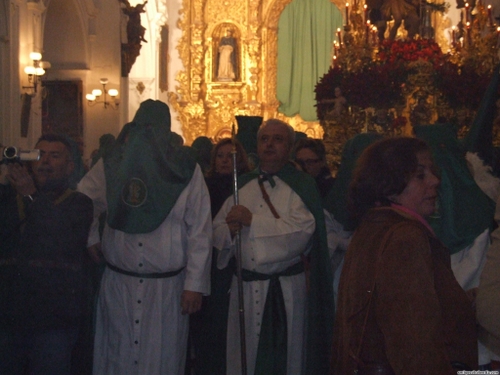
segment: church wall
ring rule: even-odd
[[[90,153],[99,146],[99,139],[103,134],[110,133],[117,136],[122,127],[126,122],[127,105],[126,94],[124,97],[126,79],[121,77],[121,52],[120,29],[121,12],[118,0],[112,1],[100,1],[97,5],[97,12],[93,21],[94,25],[88,31],[86,36],[88,45],[88,66],[84,72],[80,72],[83,82],[84,97],[94,89],[102,89],[100,78],[106,78],[110,81],[105,88],[110,89],[118,89],[120,102],[117,110],[110,108],[104,108],[103,104],[97,103],[90,107],[84,98],[84,130],[85,158],[89,157]]]
[[[141,14],[141,23],[146,29],[145,38],[148,42],[142,44],[141,52],[133,66],[129,75],[128,91],[129,97],[128,119],[132,119],[141,102],[147,99],[156,99],[168,103],[167,91],[174,91],[177,83],[175,79],[177,73],[183,66],[176,47],[182,34],[181,30],[177,26],[181,4],[181,0],[164,0],[153,2],[148,2],[145,13]],[[159,58],[167,58],[167,77],[168,89],[162,92],[159,87]],[[166,56],[160,49],[161,26],[168,26],[168,51]],[[172,130],[182,135],[181,124],[175,111],[171,106],[172,124]],[[132,6],[143,1],[129,1]]]

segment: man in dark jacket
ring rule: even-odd
[[[66,375],[70,373],[71,352],[76,341],[85,302],[85,294],[83,264],[86,255],[86,242],[93,215],[92,201],[83,194],[68,189],[68,178],[74,167],[70,152],[70,146],[64,136],[46,135],[40,138],[36,146],[40,151],[40,159],[32,163],[32,174],[20,161],[7,164],[7,184],[0,185],[0,364],[0,374],[23,374],[27,371],[34,374]]]

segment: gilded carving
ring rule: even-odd
[[[207,23],[214,22],[220,22],[226,20],[232,20],[238,23],[242,24],[246,21],[246,17],[247,1],[239,1],[217,0],[209,0],[206,7],[205,14]]]
[[[177,74],[175,92],[169,92],[169,102],[178,113],[186,143],[190,144],[197,136],[204,135],[216,139],[229,133],[236,115],[262,116],[265,118],[278,117],[288,122],[297,130],[319,138],[324,134],[318,122],[305,122],[298,116],[288,118],[278,112],[279,103],[276,97],[276,88],[277,28],[280,14],[291,0],[249,0],[238,2],[230,2],[226,0],[183,0],[178,26],[183,32],[177,48],[185,69]],[[237,42],[237,69],[234,79],[217,79],[220,40],[229,28]],[[346,4],[339,0],[331,1],[341,8]]]

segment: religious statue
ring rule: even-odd
[[[369,124],[368,129],[370,131],[374,131],[378,133],[386,133],[391,130],[392,122],[393,124],[394,117],[393,113],[386,108],[377,108],[374,113]]]
[[[346,98],[344,97],[340,88],[341,87],[336,87],[334,90],[335,99],[334,97],[333,101],[334,105],[333,114],[336,117],[340,117],[343,112],[344,112],[346,108],[347,102]]]
[[[141,25],[141,13],[145,13],[145,8],[147,1],[141,4],[137,4],[136,6],[131,6],[128,0],[120,0],[121,2],[122,13],[126,22],[126,26],[124,25],[125,21],[122,21],[122,37],[121,35],[122,43],[122,76],[127,77],[137,57],[140,53],[141,46],[141,42],[148,42],[144,37],[146,28]],[[126,35],[124,35],[124,31],[126,31]]]
[[[237,40],[233,36],[232,30],[228,28],[225,36],[221,38],[218,47],[217,72],[217,81],[228,82],[235,81],[238,77],[238,57]]]
[[[419,97],[417,103],[411,112],[410,119],[412,126],[423,125],[429,125],[432,117],[432,112],[429,106],[425,97]]]
[[[419,31],[420,21],[420,0],[366,0],[366,3],[370,12],[370,22],[378,27],[378,35],[380,39],[384,39],[384,34],[387,26],[387,22],[393,20],[394,24],[389,34],[389,40],[395,40],[399,28],[404,22],[404,26],[408,33],[408,38],[412,40]]]

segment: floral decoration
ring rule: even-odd
[[[491,72],[480,73],[474,65],[463,64],[460,66],[453,62],[449,54],[444,54],[438,44],[433,39],[414,39],[410,40],[385,40],[381,42],[372,61],[365,62],[361,68],[354,70],[348,69],[348,64],[339,64],[333,67],[320,79],[315,88],[318,118],[323,119],[328,100],[334,99],[334,87],[340,87],[349,104],[362,108],[392,108],[397,104],[404,101],[404,89],[408,78],[412,73],[415,62],[422,61],[432,64],[434,85],[441,92],[442,96],[452,109],[466,108],[473,109],[477,108],[491,77]]]
[[[472,66],[466,65],[460,66],[451,62],[447,61],[436,68],[435,81],[437,87],[443,96],[448,102],[452,108],[461,108],[474,109],[478,107],[491,78],[491,73],[478,73]]]
[[[446,57],[442,52],[440,47],[433,39],[413,39],[411,40],[397,40],[395,41],[385,40],[380,44],[378,54],[378,60],[382,62],[387,62],[391,63],[398,62],[408,62],[420,60],[431,62],[435,68],[439,66],[446,61]]]

